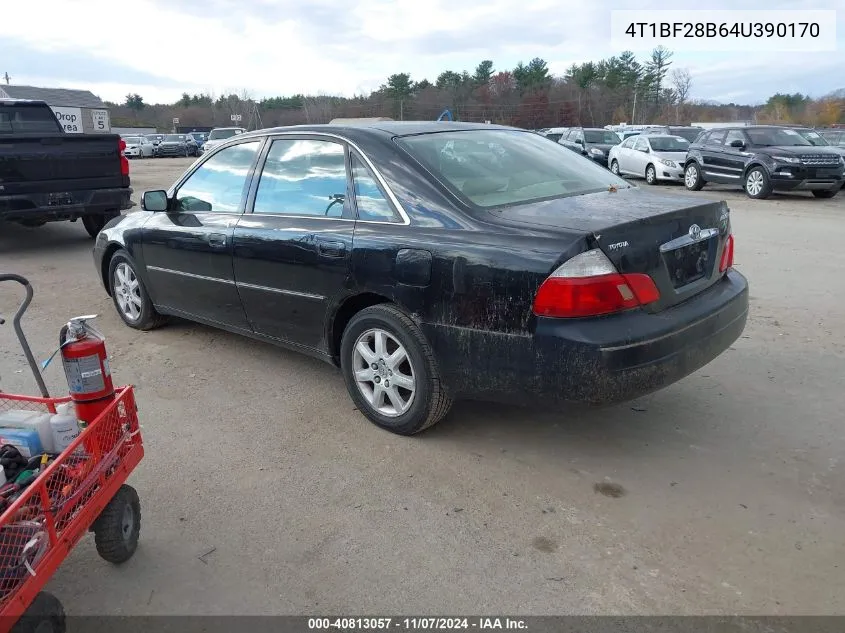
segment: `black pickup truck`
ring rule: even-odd
[[[0,231],[3,221],[16,222],[28,226],[40,226],[49,221],[75,220],[80,219],[91,237],[95,237],[107,222],[132,206],[128,159],[123,155],[124,143],[117,134],[66,134],[49,106],[43,101],[0,99]]]

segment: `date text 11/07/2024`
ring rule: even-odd
[[[320,617],[308,619],[308,630],[372,631],[383,630],[469,630],[473,629],[484,630],[527,630],[527,625],[524,619],[504,617],[398,617]]]

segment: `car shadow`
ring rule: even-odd
[[[0,221],[0,253],[5,255],[24,254],[32,252],[48,250],[53,253],[76,251],[82,248],[93,248],[93,240],[89,236],[81,221],[74,222],[49,222],[39,227],[26,227],[16,223]]]

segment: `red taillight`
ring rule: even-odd
[[[723,273],[728,269],[732,267],[734,262],[734,239],[733,235],[729,235],[725,242],[720,263],[720,272]]]
[[[658,300],[660,295],[651,277],[645,274],[620,274],[600,250],[596,249],[577,256],[563,265],[542,283],[535,297],[533,310],[536,315],[559,318],[572,318],[604,315],[645,305]]]
[[[121,174],[125,176],[129,176],[129,162],[124,153],[126,148],[126,144],[124,140],[120,138],[119,143],[119,150],[120,158]]]

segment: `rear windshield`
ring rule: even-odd
[[[621,140],[617,134],[611,131],[601,131],[585,130],[584,133],[586,143],[615,145],[621,142]]]
[[[653,136],[648,138],[653,150],[659,152],[686,152],[689,148],[690,142],[679,136]]]
[[[209,133],[208,140],[217,140],[230,138],[242,132],[238,129],[220,129],[218,130],[213,130]]]
[[[0,106],[0,133],[58,133],[62,132],[49,107],[43,106]]]
[[[670,134],[681,137],[685,139],[690,143],[694,141],[700,134],[703,130],[703,128],[685,128],[670,128]]]
[[[546,199],[567,197],[608,190],[611,185],[617,188],[630,188],[629,184],[593,162],[556,143],[549,143],[544,137],[528,132],[505,130],[474,130],[466,131],[432,133],[398,138],[396,142],[425,167],[446,186],[469,204],[486,208],[521,204]]]
[[[812,144],[794,130],[790,129],[766,128],[746,128],[746,132],[755,146],[809,146]]]

